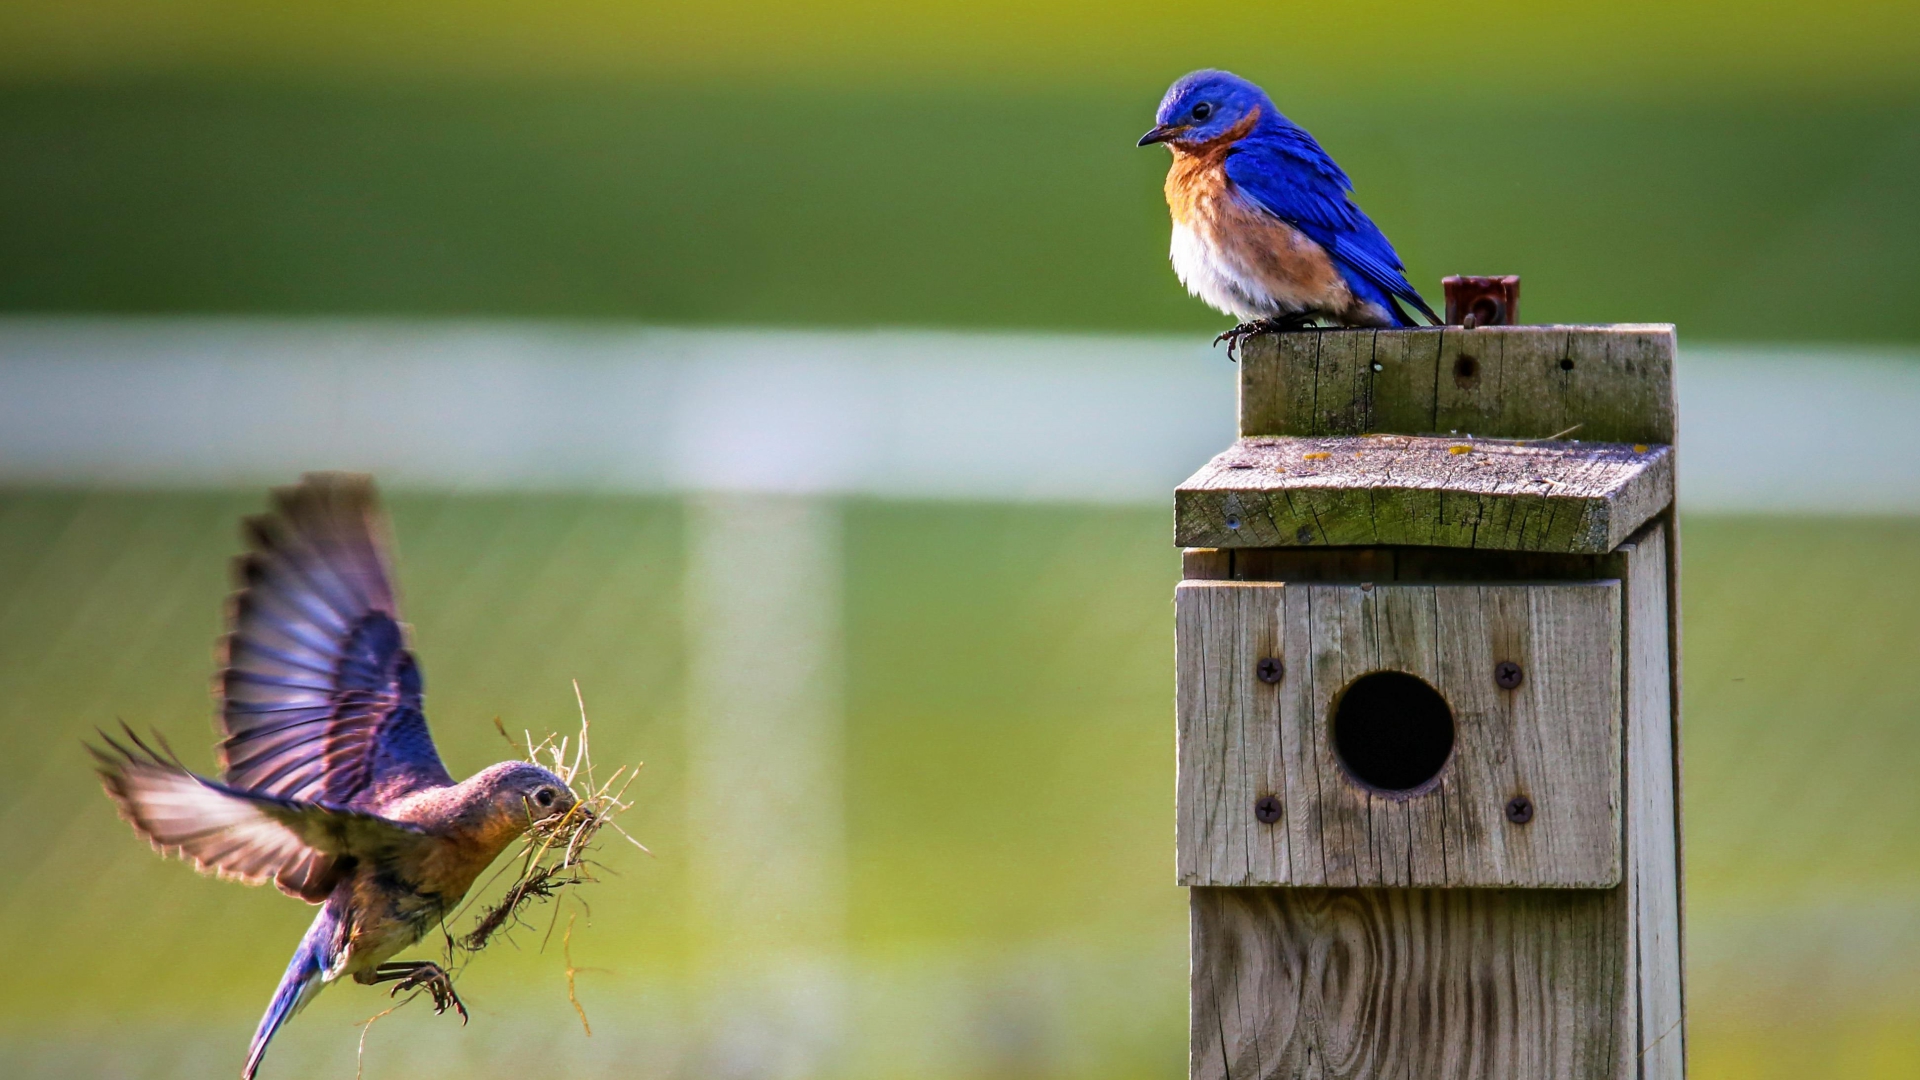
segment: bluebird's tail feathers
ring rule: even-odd
[[[1369,300],[1389,311],[1397,328],[1409,328],[1421,325],[1401,306],[1403,301],[1415,307],[1434,325],[1440,325],[1443,320],[1436,315],[1420,295],[1403,277],[1396,273],[1391,281],[1381,282],[1363,276],[1357,281],[1350,277],[1349,282],[1356,295],[1365,300]]]
[[[1413,305],[1435,326],[1442,325],[1444,321],[1414,289],[1410,289],[1400,297]],[[1410,317],[1408,321],[1409,325],[1414,325]]]
[[[267,1010],[263,1016],[253,1037],[242,1074],[243,1080],[253,1080],[270,1042],[278,1031],[292,1016],[303,1008],[323,989],[337,921],[333,918],[330,904],[319,913],[295,952]]]
[[[1400,305],[1400,300],[1405,300],[1417,308],[1429,321],[1431,325],[1437,326],[1442,325],[1443,321],[1415,290],[1404,293],[1388,295],[1388,302],[1391,306],[1400,326],[1405,327],[1415,327],[1419,325]]]

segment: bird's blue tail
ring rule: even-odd
[[[281,1027],[324,988],[324,976],[333,959],[339,922],[330,901],[317,915],[294,954],[267,1010],[261,1019],[252,1040],[242,1075],[243,1080],[253,1080],[270,1042]]]

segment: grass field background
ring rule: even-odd
[[[1171,874],[1171,587],[1179,571],[1160,511],[852,500],[843,504],[848,929],[834,982],[849,1031],[832,1076],[1170,1076],[1181,1072],[1184,1049],[1184,902]],[[1909,778],[1920,753],[1920,626],[1920,524],[1899,519],[1692,518],[1685,523],[1687,832],[1693,1064],[1698,1078],[1898,1077],[1920,1068],[1919,791]],[[230,1068],[309,911],[278,894],[200,879],[134,840],[95,788],[79,740],[118,719],[163,729],[192,761],[209,764],[206,683],[236,516],[257,506],[255,494],[0,494],[0,756],[20,770],[0,794],[0,966],[0,1057],[22,1076],[201,1076]],[[417,1005],[382,1021],[369,1036],[366,1076],[650,1075],[724,1075],[729,974],[693,944],[684,799],[683,510],[672,499],[399,495],[393,499],[406,605],[427,675],[429,715],[456,774],[504,756],[492,723],[564,730],[573,723],[570,678],[584,686],[604,761],[646,759],[631,825],[658,857],[617,850],[572,952],[596,1035],[584,1038],[566,1003],[563,960],[533,932],[482,957],[462,978],[476,1020],[465,1030]],[[271,1064],[282,1075],[351,1076],[358,1022],[385,1000],[351,985],[331,991],[293,1025]]]
[[[1521,273],[1527,322],[1675,321],[1685,343],[1887,346],[1905,356],[1920,336],[1920,6],[1898,0],[1518,2],[1493,11],[1377,0],[1222,9],[1132,2],[792,2],[73,0],[0,5],[0,314],[474,317],[713,327],[922,327],[1209,336],[1225,322],[1183,293],[1167,265],[1162,152],[1134,147],[1168,81],[1192,68],[1222,65],[1259,81],[1339,159],[1431,300],[1444,273]],[[369,1033],[367,1077],[518,1076],[1171,1077],[1184,1068],[1185,915],[1171,872],[1171,587],[1178,570],[1163,510],[859,500],[840,502],[845,729],[845,948],[768,984],[701,945],[688,796],[687,519],[673,499],[410,492],[395,495],[404,585],[440,742],[457,773],[504,753],[493,726],[567,729],[579,678],[609,760],[647,759],[631,824],[659,855],[621,852],[573,946],[594,1037],[578,1033],[558,958],[529,933],[464,974],[471,1028],[409,1008]],[[1696,1078],[1914,1077],[1920,1062],[1920,519],[1689,517],[1684,544],[1690,1051]],[[109,813],[78,742],[98,725],[156,725],[207,765],[207,682],[237,515],[257,509],[259,493],[13,490],[0,496],[0,913],[0,1076],[204,1077],[229,1071],[308,913],[276,894],[210,882],[156,859]],[[355,1029],[385,999],[354,986],[326,994],[277,1045],[268,1076],[351,1076]],[[801,1030],[769,1039],[739,1021],[775,998]],[[824,1032],[816,1067],[764,1057]]]
[[[978,84],[847,88],[593,82],[330,85],[254,75],[218,80],[166,76],[0,86],[1,311],[454,314],[628,319],[679,324],[1006,327],[1134,332],[1215,328],[1221,318],[1184,294],[1166,264],[1165,153],[1133,146],[1174,70],[1143,77],[1127,90],[1069,85],[1042,92]],[[1356,178],[1359,198],[1407,259],[1412,280],[1436,303],[1442,274],[1520,272],[1528,321],[1676,321],[1691,341],[1920,341],[1920,208],[1909,189],[1920,162],[1920,89],[1801,96],[1789,88],[1608,98],[1546,91],[1501,103],[1495,132],[1459,129],[1460,106],[1446,90],[1375,99],[1287,79],[1273,89]]]
[[[996,327],[1125,331],[1199,330],[1220,321],[1182,293],[1165,264],[1164,151],[1134,147],[1168,82],[1194,67],[1225,66],[1258,81],[1341,162],[1430,299],[1445,273],[1521,273],[1530,321],[1677,321],[1693,341],[1920,342],[1920,208],[1909,192],[1920,161],[1920,10],[1889,0],[1504,5],[1494,18],[1441,5],[1369,0],[1329,13],[1291,0],[1224,12],[1148,3],[665,2],[260,4],[251,0],[85,0],[0,10],[0,311],[420,314],[613,318],[675,324]]]

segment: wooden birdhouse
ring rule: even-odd
[[[1683,1076],[1672,326],[1622,325],[1304,331],[1249,338],[1240,363],[1239,439],[1176,491],[1176,541],[1187,550],[1177,597],[1177,875],[1191,890],[1191,1076],[1199,1080],[1325,1077],[1430,1080],[1662,1080]]]

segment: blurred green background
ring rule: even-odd
[[[1893,1],[1452,5],[836,4],[102,1],[0,5],[0,312],[479,315],[738,325],[899,325],[1207,333],[1223,321],[1183,294],[1166,266],[1161,152],[1133,148],[1168,80],[1205,64],[1255,77],[1339,158],[1431,299],[1442,273],[1523,273],[1528,321],[1676,321],[1685,340],[1920,343],[1920,7]],[[843,504],[847,1014],[864,1033],[834,1070],[847,1076],[1174,1077],[1185,1067],[1185,911],[1171,873],[1171,587],[1178,569],[1162,510],[854,500]],[[1690,1048],[1695,1077],[1905,1077],[1920,1074],[1920,812],[1920,521],[1693,517],[1684,524]],[[307,911],[276,895],[198,880],[133,841],[92,787],[78,739],[119,719],[159,726],[197,754],[233,524],[258,492],[0,491],[0,759],[19,768],[0,809],[0,1073],[33,1076],[200,1076],[230,1070]],[[685,1034],[713,1027],[709,968],[688,929],[702,900],[686,879],[684,508],[676,499],[414,493],[394,498],[404,583],[442,744],[457,773],[500,753],[491,723],[565,730],[580,679],[609,760],[648,759],[631,825],[660,857],[621,852],[574,949],[595,1038],[579,1036],[554,955],[496,949],[463,977],[476,1024],[462,1032],[414,1007],[372,1029],[365,1075],[744,1075]],[[275,1048],[276,1075],[350,1076],[354,1028],[383,999],[352,987],[323,996]]]
[[[845,944],[856,1036],[831,1076],[1175,1076],[1184,1069],[1184,897],[1171,875],[1171,587],[1179,572],[1160,511],[855,501],[844,504],[847,899]],[[1917,522],[1729,518],[1688,521],[1685,535],[1688,870],[1693,1064],[1696,1077],[1910,1076],[1920,1061],[1920,983],[1909,964],[1920,943],[1920,790],[1910,780],[1920,748]],[[26,767],[0,798],[1,925],[0,1050],[31,1076],[223,1074],[231,1065],[309,910],[274,893],[205,881],[136,842],[93,789],[78,740],[117,718],[161,727],[196,764],[208,764],[205,684],[235,517],[258,506],[256,495],[13,493],[0,504],[0,754]],[[701,898],[687,882],[686,766],[681,592],[685,515],[668,499],[406,495],[393,500],[407,606],[425,668],[436,733],[456,773],[503,756],[492,718],[535,731],[573,726],[570,677],[584,687],[602,762],[648,760],[628,823],[659,855],[614,849],[572,953],[595,1035],[583,1038],[566,1004],[563,959],[538,948],[545,912],[514,948],[489,951],[461,979],[476,1022],[466,1031],[417,1007],[383,1021],[370,1038],[367,1077],[515,1075],[513,1061],[570,1075],[709,1075],[691,1039],[712,959],[689,944]],[[288,1029],[269,1064],[280,1075],[350,1076],[355,1029],[385,998],[349,985],[330,992]]]
[[[1204,329],[1220,321],[1173,284],[1158,186],[1166,154],[1134,147],[1168,81],[1192,67],[1225,65],[1259,81],[1342,162],[1429,295],[1445,273],[1524,273],[1527,317],[1542,321],[1678,321],[1692,340],[1920,340],[1920,202],[1920,7],[1898,2],[1515,4],[1492,11],[1398,4],[1259,4],[1233,12],[1179,5],[1038,3],[377,3],[82,0],[0,8],[0,311],[479,313],[708,323],[978,326],[1120,330]]]

